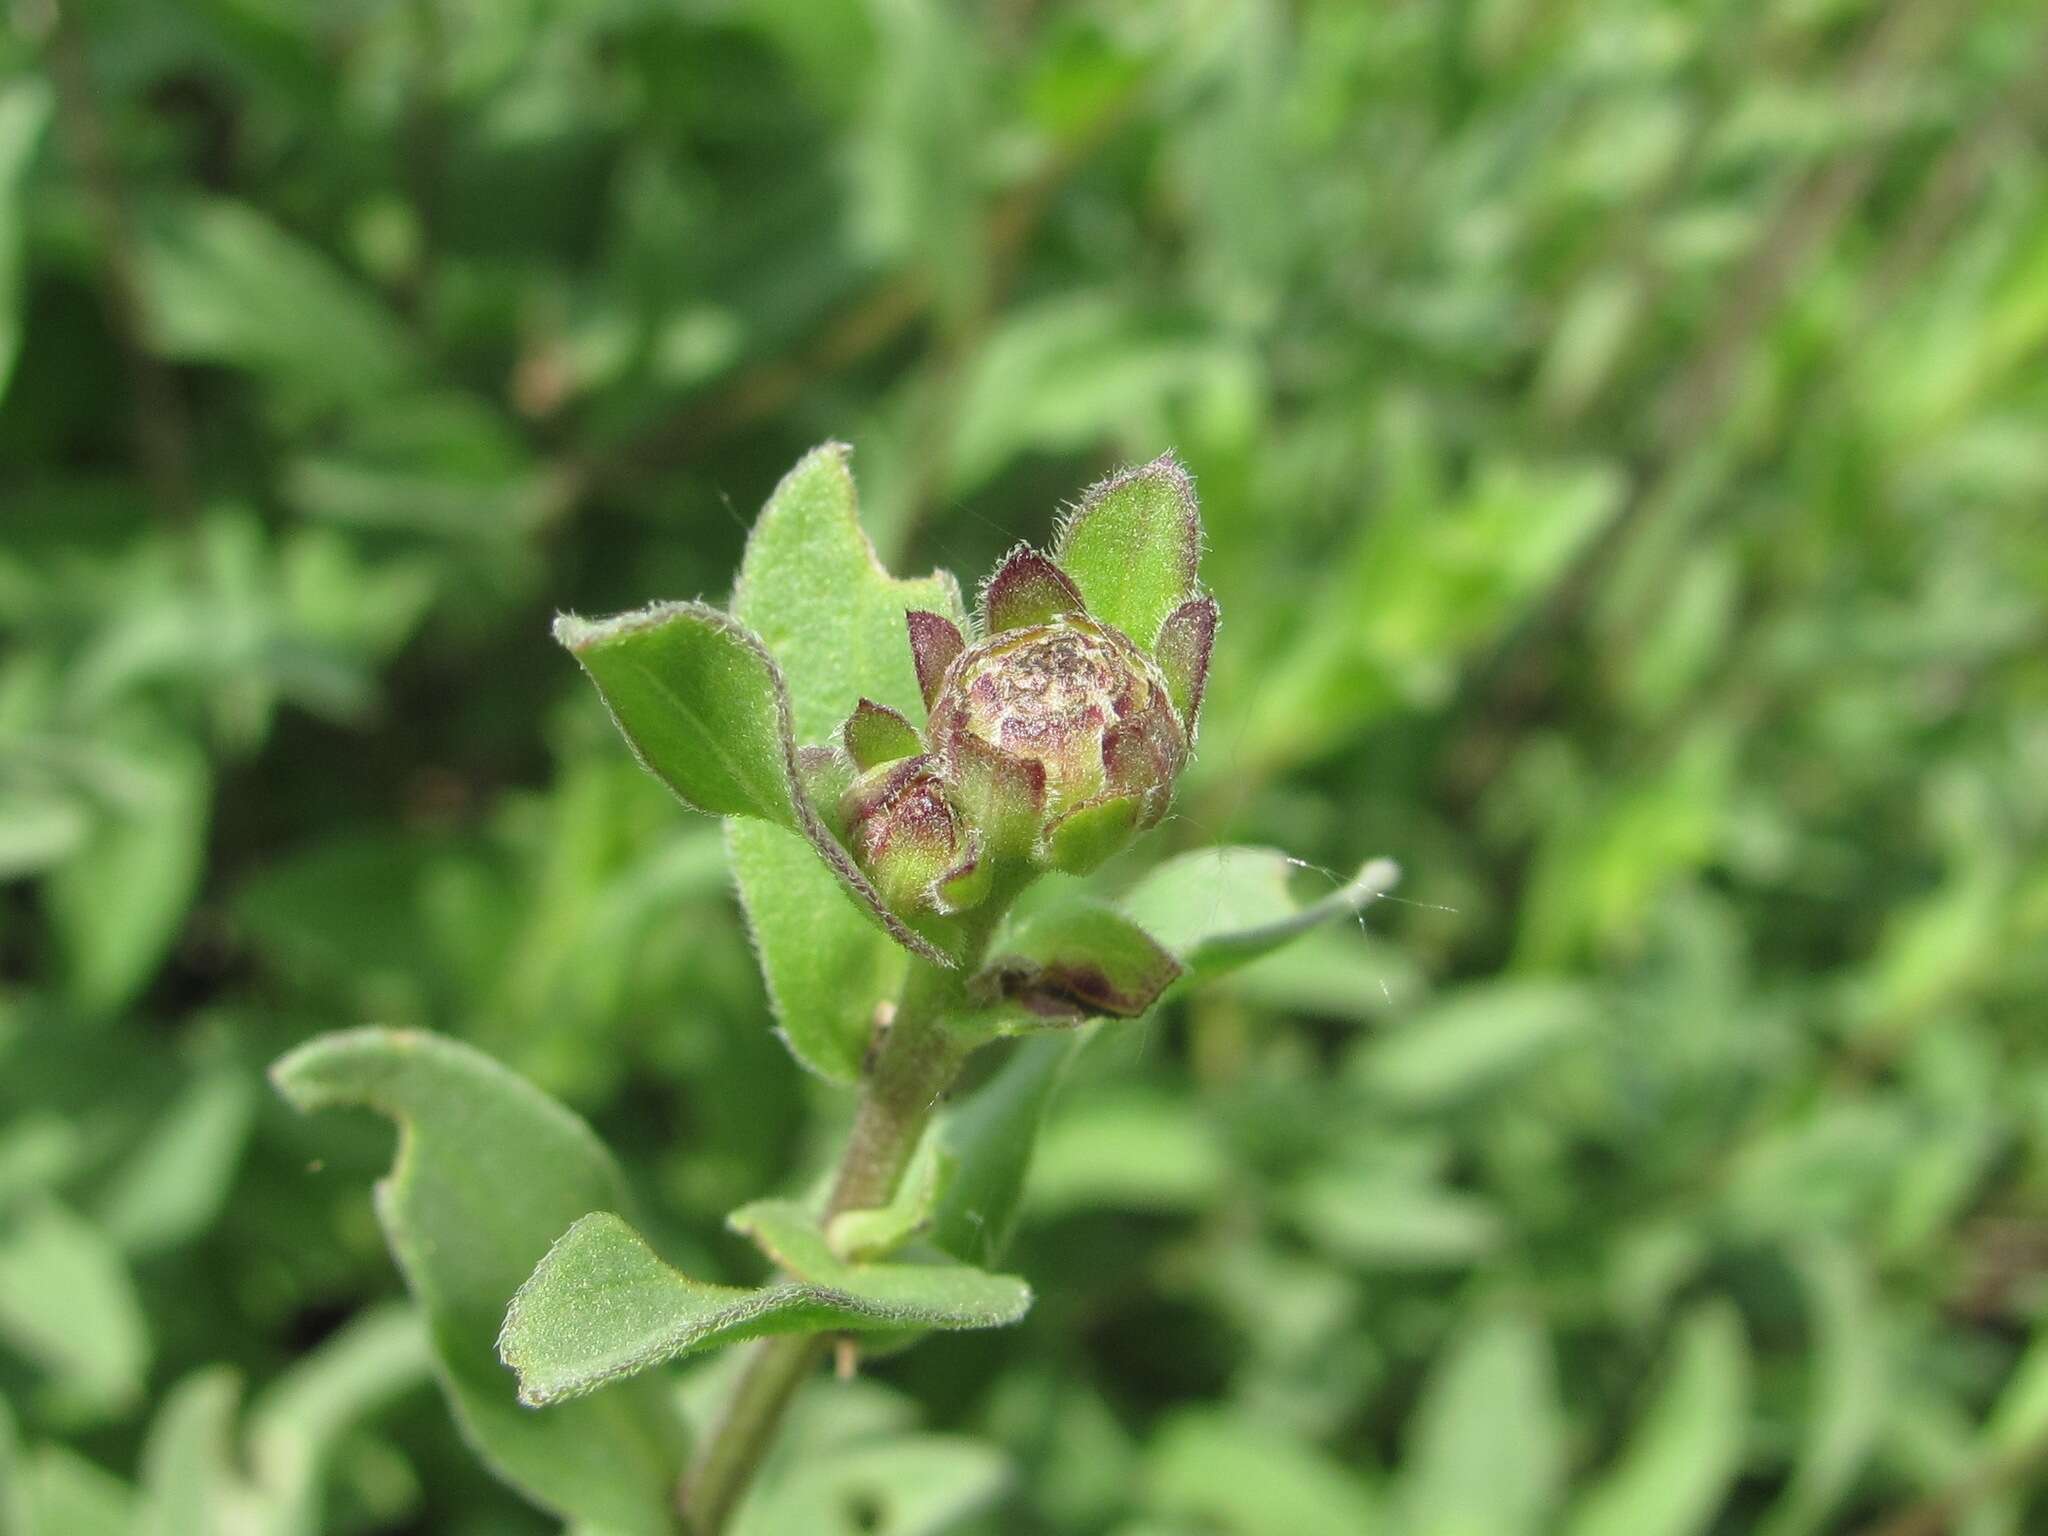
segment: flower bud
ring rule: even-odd
[[[1084,565],[1071,567],[1021,544],[1004,559],[980,592],[976,641],[951,617],[923,610],[906,613],[911,662],[928,717],[922,735],[896,710],[862,697],[823,761],[852,785],[828,791],[852,854],[894,912],[954,915],[1047,868],[1086,874],[1164,817],[1190,752],[1216,626],[1216,603],[1193,587],[1199,532],[1184,471],[1166,459],[1108,481],[1062,526]],[[1085,580],[1110,614],[1092,611]]]
[[[927,902],[934,885],[954,869],[967,843],[946,797],[934,758],[922,755],[884,763],[861,774],[843,794],[837,807],[851,853],[892,910],[905,911]]]
[[[1045,855],[1061,842],[1056,829],[1073,817],[1119,828],[1107,851],[1163,816],[1187,753],[1187,734],[1158,667],[1119,632],[1080,613],[1060,613],[1043,623],[1005,631],[962,652],[949,668],[933,705],[929,737],[949,784],[960,785],[977,775],[999,779],[1008,768],[1010,806],[977,806],[976,810],[1015,812],[1018,797],[1034,798],[1034,849],[1003,849]],[[1078,862],[1053,852],[1048,860],[1064,868]],[[1091,852],[1077,861],[1090,867],[1108,854]]]

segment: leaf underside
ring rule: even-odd
[[[885,1331],[980,1328],[1014,1323],[1028,1307],[1031,1295],[1023,1282],[955,1266],[849,1265],[837,1260],[808,1220],[770,1205],[748,1208],[764,1230],[773,1230],[778,1250],[795,1253],[805,1261],[798,1278],[753,1289],[699,1283],[664,1263],[630,1225],[609,1211],[588,1215],[568,1228],[515,1296],[499,1341],[500,1357],[519,1374],[519,1399],[533,1406],[560,1402],[663,1362],[722,1344],[773,1334],[830,1330]]]
[[[852,901],[855,912],[880,925],[889,937],[933,963],[950,964],[948,958],[891,913],[805,794],[786,679],[761,640],[729,615],[701,603],[663,603],[594,623],[567,614],[557,619],[555,635],[582,663],[637,758],[689,806],[728,817],[751,818],[796,835]]]
[[[1230,846],[1198,850],[1169,859],[1146,874],[1117,905],[1178,958],[1193,978],[1214,977],[1261,957],[1323,923],[1352,918],[1392,888],[1399,870],[1384,858],[1368,861],[1354,876],[1312,901],[1299,900],[1292,889],[1304,866],[1272,848]]]
[[[321,1037],[281,1058],[271,1074],[282,1094],[303,1112],[337,1105],[370,1108],[399,1122],[402,1132],[393,1169],[377,1188],[377,1213],[408,1287],[428,1320],[442,1386],[464,1435],[487,1464],[536,1502],[579,1524],[627,1536],[673,1536],[669,1502],[685,1451],[683,1429],[667,1394],[655,1383],[638,1383],[556,1415],[533,1415],[519,1408],[493,1346],[506,1303],[565,1226],[591,1209],[616,1208],[627,1198],[622,1180],[607,1151],[579,1118],[491,1059],[450,1039],[414,1031],[363,1029]]]

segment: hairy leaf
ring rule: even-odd
[[[981,589],[979,604],[982,632],[987,637],[1007,630],[1045,624],[1060,615],[1084,611],[1083,599],[1066,573],[1040,553],[1021,543],[1007,556]]]
[[[1139,796],[1106,794],[1078,804],[1047,827],[1044,838],[1045,856],[1053,867],[1065,873],[1081,876],[1092,872],[1131,844],[1143,806]]]
[[[1170,453],[1140,467],[1128,469],[1092,487],[1061,526],[1053,557],[1079,589],[1091,615],[1119,628],[1138,645],[1150,652],[1167,618],[1194,592],[1202,535],[1193,481]]]
[[[567,614],[556,619],[555,636],[585,666],[635,755],[688,805],[714,814],[758,819],[797,835],[862,912],[905,947],[940,964],[946,958],[892,914],[807,798],[794,736],[792,706],[785,679],[761,641],[729,615],[701,603],[665,603],[593,623]]]
[[[841,734],[846,752],[858,768],[865,770],[881,764],[917,755],[923,748],[916,730],[902,715],[863,697],[844,724]]]
[[[551,1249],[512,1302],[500,1340],[501,1356],[518,1372],[521,1400],[537,1406],[576,1397],[618,1378],[709,1347],[774,1333],[832,1330],[882,1331],[995,1327],[1015,1322],[1029,1306],[1030,1292],[1023,1282],[958,1266],[850,1265],[836,1258],[810,1218],[796,1207],[768,1201],[736,1211],[732,1220],[800,1279],[750,1289],[698,1282],[665,1264],[623,1218],[602,1211],[576,1222]]]
[[[377,1186],[377,1213],[409,1287],[429,1320],[443,1388],[472,1445],[507,1481],[563,1516],[620,1536],[671,1536],[669,1502],[683,1454],[682,1430],[666,1393],[654,1382],[634,1384],[563,1413],[540,1416],[522,1411],[493,1348],[505,1307],[560,1232],[592,1209],[619,1208],[626,1195],[612,1158],[580,1119],[487,1057],[451,1040],[418,1032],[366,1029],[323,1037],[287,1055],[272,1071],[279,1089],[301,1110],[345,1105],[372,1108],[400,1123],[399,1149],[391,1174]]]
[[[871,1262],[888,1257],[928,1230],[936,1210],[957,1170],[957,1159],[933,1130],[927,1132],[899,1183],[896,1193],[884,1207],[841,1211],[826,1224],[825,1237],[834,1253],[848,1262]]]
[[[597,686],[615,722],[639,760],[691,808],[719,815],[754,817],[793,831],[799,826],[786,687],[775,663],[760,642],[727,614],[699,603],[662,603],[595,622],[564,614],[555,623],[555,638],[575,655]]]
[[[1213,596],[1204,596],[1183,602],[1163,622],[1156,648],[1156,656],[1173,702],[1193,744],[1197,736],[1200,708],[1204,696],[1219,617],[1219,607]]]
[[[752,531],[732,605],[736,616],[760,636],[787,676],[795,736],[800,743],[825,743],[863,697],[917,719],[923,701],[904,623],[907,610],[934,611],[956,624],[964,621],[957,584],[945,573],[901,581],[886,574],[859,523],[847,447],[831,443],[810,453],[776,488]],[[733,823],[728,832],[733,865],[784,1038],[807,1067],[837,1082],[855,1081],[878,1003],[893,993],[902,973],[903,957],[861,916],[805,847],[785,832],[757,824]]]

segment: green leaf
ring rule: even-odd
[[[1221,1195],[1231,1174],[1230,1156],[1198,1103],[1149,1089],[1123,1088],[1087,1093],[1047,1126],[1035,1151],[1026,1204],[1035,1216],[1063,1215],[1082,1210],[1112,1208],[1165,1212],[1190,1212],[1206,1208]]]
[[[45,80],[32,73],[13,78],[0,92],[0,400],[4,400],[19,354],[23,330],[25,250],[25,186],[53,108],[54,94]]]
[[[201,1074],[189,1084],[116,1171],[98,1206],[100,1225],[130,1254],[156,1254],[186,1242],[210,1226],[227,1198],[253,1119],[256,1099],[252,1080],[242,1071],[224,1067]]]
[[[13,1414],[5,1397],[0,1395],[0,1536],[31,1536],[33,1528],[27,1473]]]
[[[257,1394],[250,1405],[245,1436],[246,1466],[270,1503],[279,1535],[318,1536],[326,1529],[322,1493],[330,1462],[349,1432],[391,1402],[430,1381],[434,1360],[432,1342],[420,1313],[409,1304],[395,1303],[365,1309]]]
[[[1041,1125],[1067,1067],[1089,1038],[1089,1028],[1021,1040],[1005,1063],[987,1082],[943,1112],[934,1133],[955,1167],[933,1214],[931,1233],[935,1246],[967,1262],[983,1266],[998,1262],[1012,1238]]]
[[[1471,1265],[1487,1259],[1501,1247],[1504,1226],[1493,1206],[1469,1194],[1382,1173],[1365,1173],[1330,1169],[1309,1174],[1287,1204],[1295,1225],[1321,1249],[1351,1266],[1369,1270],[1406,1270]]]
[[[1082,612],[1085,604],[1071,580],[1057,565],[1027,545],[1019,544],[1008,554],[981,589],[978,606],[983,636],[992,636],[1008,630],[1050,623],[1057,616]]]
[[[667,1393],[655,1381],[636,1383],[556,1414],[534,1415],[521,1409],[493,1348],[504,1308],[558,1234],[589,1210],[620,1207],[626,1191],[612,1158],[581,1120],[490,1059],[451,1040],[418,1032],[366,1029],[322,1037],[287,1055],[272,1071],[279,1089],[301,1110],[347,1105],[373,1108],[399,1122],[402,1132],[394,1168],[377,1189],[377,1210],[388,1241],[431,1330],[443,1387],[468,1439],[498,1474],[537,1502],[573,1520],[618,1536],[673,1536],[669,1502],[683,1456],[682,1431]]]
[[[1534,1320],[1502,1311],[1483,1318],[1453,1344],[1432,1370],[1411,1425],[1401,1491],[1411,1536],[1528,1536],[1544,1527],[1562,1489],[1565,1457],[1564,1434],[1547,1337]]]
[[[190,199],[160,209],[140,228],[142,277],[156,342],[171,359],[242,367],[319,402],[372,403],[417,373],[417,357],[396,320],[367,288],[256,210],[227,200]]]
[[[1740,1469],[1748,1411],[1748,1354],[1739,1314],[1726,1302],[1714,1301],[1695,1307],[1676,1325],[1666,1377],[1618,1463],[1583,1496],[1567,1528],[1568,1536],[1697,1536],[1710,1528]]]
[[[521,1400],[538,1406],[580,1396],[608,1382],[697,1351],[766,1334],[831,1330],[885,1331],[1000,1327],[1020,1319],[1032,1299],[1024,1282],[959,1266],[846,1264],[834,1255],[811,1218],[796,1205],[763,1201],[734,1213],[729,1224],[751,1237],[799,1279],[754,1289],[710,1284],[691,1279],[663,1262],[625,1220],[606,1211],[586,1216],[563,1235],[520,1289],[505,1319],[499,1350],[519,1375]]]
[[[934,1128],[924,1136],[891,1201],[883,1207],[841,1211],[826,1224],[826,1239],[834,1253],[848,1262],[870,1263],[888,1257],[925,1232],[958,1167],[954,1155],[944,1147]]]
[[[826,743],[863,696],[916,721],[924,715],[906,627],[907,610],[931,611],[964,623],[958,584],[946,573],[901,581],[886,574],[860,525],[846,446],[830,443],[805,457],[776,488],[752,531],[731,608],[760,637],[786,677],[796,738],[801,743]],[[809,851],[785,832],[737,821],[727,828],[731,856],[774,1008],[789,1046],[808,1067],[833,1081],[856,1082],[878,1003],[894,994],[903,972],[903,957],[855,911]]]
[[[886,763],[914,756],[922,751],[922,743],[914,727],[897,712],[863,697],[842,728],[843,743],[847,754],[858,768],[865,770]]]
[[[1008,1463],[999,1450],[960,1436],[910,1435],[862,1441],[804,1456],[788,1465],[783,1477],[766,1483],[746,1504],[734,1528],[736,1536],[939,1536],[960,1530],[962,1522],[991,1507],[1011,1481]]]
[[[595,683],[613,719],[641,763],[693,809],[718,815],[754,817],[795,832],[799,825],[788,697],[780,671],[760,641],[725,613],[701,603],[662,603],[595,622],[564,613],[555,620],[554,638],[573,653]]]
[[[22,1469],[23,1536],[136,1536],[136,1503],[133,1491],[120,1479],[62,1444],[45,1444],[38,1447]]]
[[[76,1409],[96,1414],[114,1413],[132,1404],[141,1394],[151,1351],[148,1325],[125,1263],[103,1232],[52,1201],[39,1200],[20,1209],[0,1233],[0,1340],[31,1359],[52,1377],[53,1392]]]
[[[1045,858],[1055,868],[1070,875],[1088,875],[1131,844],[1142,807],[1137,795],[1099,797],[1079,804],[1048,826],[1045,836]]]
[[[1095,902],[1073,901],[1035,912],[1006,931],[993,946],[993,959],[968,984],[974,995],[1010,1002],[1030,1019],[1075,1022],[1096,1016],[1139,1018],[1181,973],[1181,964],[1146,932],[1114,909]]]
[[[1145,1504],[1152,1513],[1195,1520],[1203,1528],[1239,1536],[1366,1536],[1388,1527],[1374,1493],[1348,1466],[1268,1420],[1233,1410],[1190,1410],[1174,1415],[1162,1426],[1148,1451],[1144,1472]]]
[[[79,1007],[91,1013],[111,1013],[123,1007],[148,981],[176,937],[201,875],[207,830],[210,775],[204,758],[185,738],[151,730],[139,736],[121,762],[119,797],[95,828],[88,844],[51,872],[44,886],[49,913],[63,952],[72,996]]]
[[[554,635],[585,667],[637,758],[692,808],[731,817],[752,817],[798,835],[861,910],[906,948],[937,964],[948,959],[896,917],[821,819],[801,787],[790,697],[783,674],[760,641],[726,613],[699,603],[663,603],[593,623],[568,614],[557,617]]]
[[[1808,1536],[1822,1529],[1850,1490],[1882,1427],[1887,1399],[1884,1345],[1867,1272],[1856,1253],[1833,1239],[1817,1239],[1797,1254],[1796,1265],[1805,1293],[1814,1343],[1807,1353],[1811,1377],[1804,1438],[1788,1485],[1757,1527],[1766,1536]]]
[[[366,1415],[428,1379],[432,1352],[424,1325],[409,1306],[389,1306],[364,1313],[277,1380],[253,1409],[246,1447],[238,1443],[239,1382],[232,1369],[205,1367],[175,1386],[153,1420],[143,1452],[140,1521],[141,1536],[173,1536],[247,1528],[273,1536],[316,1536],[323,1529],[321,1487],[329,1459],[342,1436]]]
[[[1399,876],[1398,867],[1385,858],[1368,861],[1351,880],[1306,903],[1298,899],[1292,887],[1303,869],[1301,862],[1270,848],[1216,847],[1177,855],[1148,872],[1117,905],[1177,956],[1192,978],[1220,975],[1279,948],[1323,923],[1352,918],[1392,888]]]
[[[227,1367],[208,1367],[192,1374],[171,1390],[154,1420],[142,1453],[136,1536],[186,1536],[190,1533],[227,1530],[239,1499],[232,1472],[234,1418],[239,1396],[237,1373]]]
[[[1149,653],[1168,616],[1194,593],[1203,534],[1192,481],[1177,460],[1169,453],[1144,466],[1125,470],[1091,488],[1060,527],[1053,558],[1080,590],[1091,615],[1117,627]]]
[[[1368,1089],[1385,1100],[1418,1111],[1460,1102],[1497,1087],[1592,1026],[1598,1016],[1595,999],[1582,989],[1561,983],[1504,981],[1469,986],[1404,1022],[1397,1031],[1367,1042],[1353,1058],[1353,1066]]]

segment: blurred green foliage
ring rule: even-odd
[[[296,1120],[261,1087],[260,1064],[319,1030],[371,1021],[450,1032],[525,1073],[598,1125],[670,1255],[736,1283],[760,1272],[719,1216],[815,1172],[846,1110],[774,1040],[715,834],[632,766],[546,627],[551,612],[723,593],[759,498],[813,441],[853,442],[870,525],[895,568],[979,570],[1108,466],[1176,447],[1199,478],[1224,622],[1198,763],[1153,857],[1223,839],[1293,849],[1310,891],[1383,852],[1410,871],[1404,897],[1092,1044],[1060,1086],[1012,1261],[1041,1298],[1019,1331],[943,1338],[809,1395],[747,1530],[1247,1536],[2019,1534],[2048,1524],[2048,294],[2048,27],[2035,0],[1356,4],[1349,0],[688,0],[16,0],[0,63],[0,1458],[4,1534],[545,1530],[456,1439],[368,1206],[390,1131],[367,1116]]]

